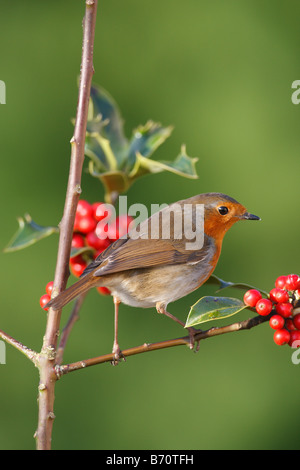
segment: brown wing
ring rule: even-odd
[[[129,239],[120,239],[115,242],[88,266],[83,275],[85,275],[94,270],[94,276],[100,276],[133,269],[139,269],[163,265],[190,263],[200,261],[206,256],[208,247],[203,247],[200,251],[185,250],[183,241],[158,240],[146,239],[148,240],[139,239],[135,240]]]
[[[154,266],[188,263],[200,261],[206,256],[209,247],[206,242],[201,250],[186,250],[185,247],[187,241],[184,237],[181,239],[176,238],[176,233],[172,227],[170,235],[167,239],[162,236],[163,230],[166,225],[165,219],[161,215],[168,215],[170,211],[176,215],[180,214],[181,208],[180,204],[170,206],[155,214],[150,218],[140,224],[138,232],[140,238],[134,237],[122,238],[113,243],[90,264],[84,272],[83,276],[94,270],[94,276],[100,276],[133,269],[137,269],[148,268]],[[151,234],[151,238],[145,237],[145,234]]]

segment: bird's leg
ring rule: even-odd
[[[156,309],[158,313],[163,314],[180,324],[181,326],[185,327],[185,323],[167,311],[164,304],[159,302],[156,305]],[[193,327],[189,327],[185,329],[187,329],[189,333],[189,336],[190,340],[189,345],[190,349],[194,349],[195,343],[195,335],[201,331],[200,329],[192,328]],[[198,340],[197,343],[196,352],[199,350],[200,340]]]
[[[113,299],[114,303],[114,340],[112,352],[114,357],[113,358],[112,365],[117,365],[122,356],[125,361],[125,357],[122,354],[122,352],[119,346],[118,339],[118,316],[120,300],[116,297],[114,295]]]

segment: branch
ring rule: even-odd
[[[79,312],[81,308],[83,302],[87,294],[87,292],[86,292],[82,294],[76,299],[75,304],[69,318],[67,323],[62,332],[60,343],[58,348],[57,349],[56,360],[56,364],[61,364],[63,359],[63,355],[68,338],[74,325],[79,319]]]
[[[90,90],[93,73],[93,52],[97,5],[97,0],[86,0],[86,6],[83,27],[83,42],[78,102],[74,134],[71,140],[71,156],[69,176],[63,216],[60,225],[60,234],[53,290],[53,296],[65,289],[69,273],[69,261],[73,229],[77,204],[81,191],[81,177],[84,158],[84,150]],[[53,382],[53,368],[55,364],[57,341],[61,316],[61,310],[56,311],[50,308],[48,314],[45,336],[39,360],[40,375],[39,396],[39,411],[38,428],[36,433],[37,449],[47,450],[51,448],[51,439],[54,415],[53,409],[55,380]]]
[[[257,316],[246,320],[221,327],[214,327],[204,331],[199,330],[199,332],[195,336],[195,342],[216,336],[237,331],[248,330],[270,320],[271,314],[267,316]],[[186,336],[180,338],[153,343],[148,343],[128,349],[122,351],[124,358],[135,355],[157,350],[184,345],[189,345],[190,341],[190,336]],[[55,373],[58,378],[73,371],[78,370],[95,365],[113,361],[113,353],[108,354],[60,366],[55,366]]]
[[[38,353],[24,345],[20,342],[6,333],[4,331],[0,330],[0,337],[9,344],[11,345],[21,352],[28,358],[36,365],[38,365],[38,361],[39,357]]]

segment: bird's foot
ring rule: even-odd
[[[190,327],[188,328],[189,334],[189,347],[192,351],[193,349],[195,353],[199,351],[200,345],[200,338],[199,340],[195,340],[195,336],[200,332],[202,331],[202,330]],[[197,343],[196,348],[195,350],[195,343]]]
[[[112,365],[115,366],[119,363],[122,358],[125,363],[126,359],[121,350],[118,344],[114,344],[112,351],[113,356],[113,360],[111,362]]]

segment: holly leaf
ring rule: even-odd
[[[197,172],[196,174],[195,163],[199,160],[196,158],[192,158],[187,155],[185,146],[184,145],[181,147],[181,151],[177,158],[173,162],[161,161],[157,161],[147,158],[138,153],[137,154],[136,162],[134,167],[129,175],[131,179],[135,179],[140,176],[144,175],[148,173],[158,173],[164,171],[168,171],[187,178],[197,179],[198,177]]]
[[[35,223],[32,219],[29,214],[25,214],[24,218],[18,218],[19,227],[17,231],[7,246],[4,250],[4,252],[11,252],[19,250],[31,245],[44,238],[47,237],[53,233],[58,233],[59,231],[58,227],[49,226],[47,227],[41,226]]]
[[[90,159],[88,167],[89,173],[100,180],[104,185],[106,202],[112,203],[120,193],[126,192],[137,178],[147,174],[169,171],[183,177],[198,178],[195,167],[197,159],[189,157],[186,153],[185,146],[181,147],[181,152],[174,161],[156,161],[149,158],[154,152],[170,135],[173,130],[172,126],[165,127],[158,123],[151,121],[137,127],[129,141],[124,134],[124,126],[119,108],[108,92],[96,85],[92,85],[90,98],[85,146],[85,154]]]
[[[152,121],[148,121],[145,125],[141,126],[134,130],[133,136],[130,142],[127,156],[126,167],[129,173],[136,163],[137,155],[140,155],[144,157],[148,157],[152,155],[155,150],[169,137],[173,129],[173,126],[163,127],[160,123],[156,123]]]
[[[191,327],[208,321],[215,320],[222,318],[226,318],[233,315],[248,307],[240,300],[235,298],[224,297],[220,297],[206,296],[200,299],[191,307],[186,323],[185,327]]]
[[[172,171],[177,174],[188,178],[197,179],[198,177],[195,165],[199,158],[195,158],[189,157],[186,153],[186,146],[182,144],[180,153],[174,161],[175,162],[161,161],[161,164],[166,166],[167,171]]]
[[[93,163],[94,171],[98,172],[113,171],[118,168],[118,161],[114,153],[111,148],[110,141],[99,134],[94,133],[86,137],[85,151],[85,155],[89,157]]]
[[[121,166],[124,160],[128,147],[128,141],[124,134],[124,122],[117,104],[109,93],[100,86],[93,84],[91,87],[89,113],[88,112],[87,134],[98,134],[109,141],[111,149],[118,163],[118,166]]]
[[[268,296],[268,292],[246,283],[237,283],[223,280],[215,275],[211,275],[209,279],[205,282],[208,284],[214,284],[219,285],[219,289],[215,292],[219,292],[223,289],[230,287],[237,288],[243,290],[255,289]]]

